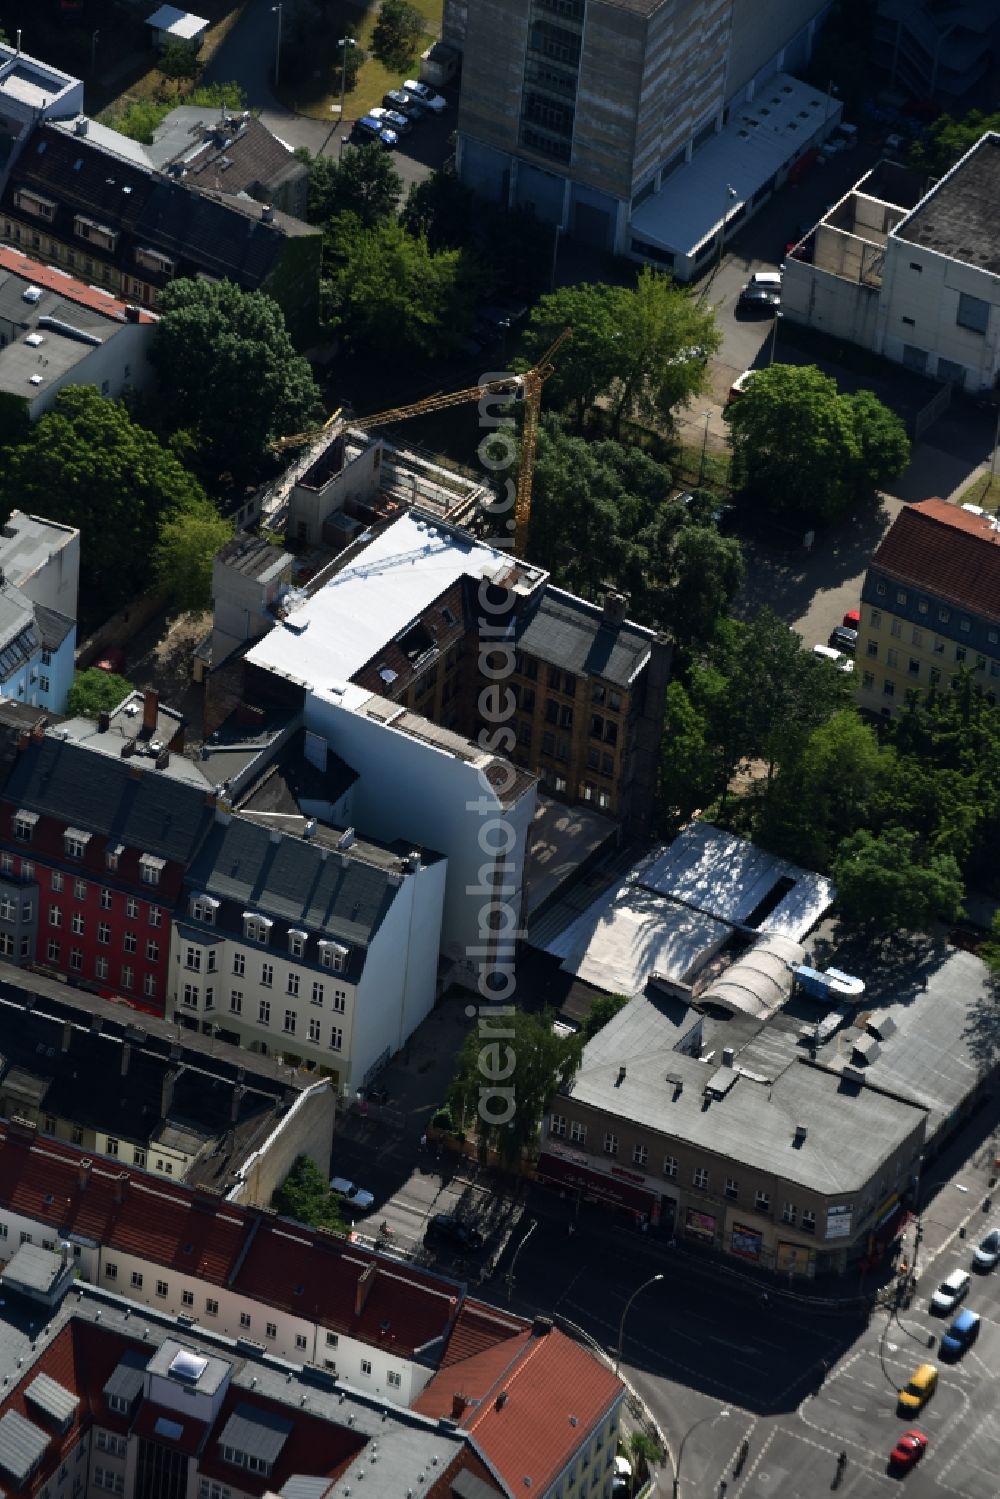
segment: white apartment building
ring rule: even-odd
[[[792,255],[785,263],[782,291],[782,317],[864,346],[908,369],[973,392],[995,390],[1000,370],[1000,233],[996,208],[1000,198],[1000,134],[986,133],[941,180],[925,192],[923,181],[903,167],[885,161],[864,176],[821,220],[814,232],[811,263]]]
[[[300,817],[222,812],[187,874],[183,909],[171,932],[167,1009],[180,1024],[209,1031],[256,1052],[308,1062],[333,1076],[341,1093],[361,1087],[405,1041],[434,1004],[447,861],[404,845],[389,849]]]

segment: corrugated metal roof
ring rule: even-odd
[[[221,1446],[230,1447],[243,1454],[260,1459],[270,1464],[276,1460],[293,1428],[293,1423],[271,1412],[242,1403],[236,1407],[226,1424],[219,1439]]]
[[[63,1386],[46,1374],[40,1373],[25,1390],[26,1399],[30,1401],[61,1426],[69,1425],[79,1402],[78,1398]]]
[[[49,1444],[49,1435],[15,1411],[9,1409],[0,1420],[0,1467],[19,1483],[24,1483],[40,1460]]]

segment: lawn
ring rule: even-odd
[[[358,119],[379,103],[387,91],[400,85],[404,77],[417,75],[407,70],[394,73],[372,56],[370,51],[371,37],[377,18],[377,6],[371,3],[349,4],[342,1],[327,12],[322,34],[311,38],[309,45],[310,69],[286,67],[287,85],[277,90],[283,102],[298,113],[327,121],[339,114],[341,79],[339,37],[351,35],[368,56],[359,73],[355,87],[347,93],[344,108],[347,119]],[[420,53],[441,35],[442,0],[410,0],[425,20],[425,32],[416,49],[412,66],[417,69]]]
[[[988,471],[977,476],[958,497],[958,504],[974,504],[992,512],[1000,511],[1000,477],[992,478]]]

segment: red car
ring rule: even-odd
[[[928,1437],[917,1429],[911,1429],[901,1436],[890,1455],[890,1466],[897,1470],[908,1470],[916,1464],[924,1454],[928,1444]]]
[[[844,615],[842,622],[843,626],[851,629],[858,630],[860,625],[860,610],[856,609],[848,610]]]

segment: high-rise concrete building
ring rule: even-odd
[[[636,255],[629,231],[632,213],[729,123],[730,110],[753,100],[758,89],[777,74],[803,68],[829,0],[472,0],[462,11],[448,10],[452,27],[464,23],[464,53],[458,155],[461,178],[488,198],[528,209],[582,241]],[[788,143],[790,161],[814,131],[803,129]],[[734,223],[744,203],[734,203],[726,224]],[[741,200],[754,197],[736,184]],[[644,255],[671,265],[665,256]]]

